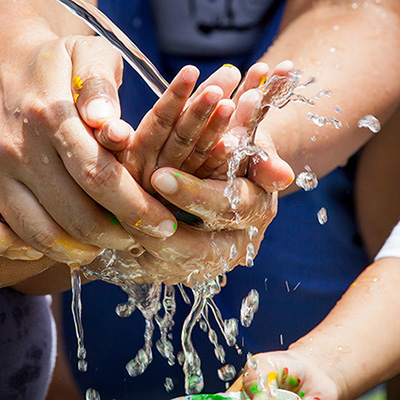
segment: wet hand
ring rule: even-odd
[[[113,265],[124,278],[140,282],[159,281],[171,284],[182,282],[189,284],[206,279],[209,275],[216,276],[227,272],[239,264],[246,264],[246,255],[250,232],[254,255],[257,251],[265,230],[276,214],[277,194],[268,194],[259,186],[244,178],[238,178],[240,202],[235,214],[223,192],[227,182],[209,179],[201,180],[193,176],[171,168],[161,168],[152,175],[152,184],[156,189],[168,202],[200,219],[203,223],[202,229],[179,222],[177,232],[172,237],[162,240],[139,234],[134,235],[135,239],[141,243],[146,251],[136,257],[129,253],[118,252],[119,259]],[[239,222],[236,215],[240,216]]]
[[[118,56],[104,44],[100,38],[90,37],[72,37],[65,39],[50,38],[42,32],[41,40],[32,40],[16,66],[15,61],[2,59],[3,70],[0,95],[3,106],[0,113],[0,123],[3,133],[0,138],[0,212],[10,227],[21,240],[36,250],[60,262],[88,262],[104,247],[128,250],[139,246],[119,224],[114,214],[127,226],[158,237],[165,237],[174,233],[175,218],[164,206],[143,190],[114,156],[96,141],[92,126],[108,118],[107,110],[111,104],[111,115],[118,120],[119,106],[114,96],[120,82],[121,62]],[[99,97],[94,100],[96,107],[92,107],[93,103],[85,101],[84,91],[76,98],[76,92],[70,88],[77,82],[76,76],[82,81],[84,87],[97,88]]]
[[[295,392],[304,400],[338,400],[339,398],[336,382],[320,365],[315,362],[318,356],[311,357],[307,356],[301,352],[294,351],[290,349],[287,351],[281,351],[257,354],[251,357],[246,363],[243,374],[239,378],[231,387],[228,391],[235,391],[244,390],[251,400],[255,399],[262,400],[270,398],[274,396],[277,388],[283,389]],[[328,369],[328,361],[325,359],[325,364]]]

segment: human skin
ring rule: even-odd
[[[251,398],[255,398],[255,393],[250,391],[260,374],[265,377],[270,371],[278,372],[287,367],[291,376],[301,378],[302,384],[295,386],[278,381],[278,386],[305,393],[304,399],[337,400],[348,400],[356,398],[366,391],[400,373],[400,324],[393,316],[398,314],[400,303],[398,292],[400,281],[400,258],[386,257],[371,264],[355,281],[322,323],[305,336],[290,346],[288,351],[265,353],[255,356],[259,364],[258,371],[247,366],[243,378],[243,383]],[[356,209],[363,241],[370,255],[373,259],[398,221],[400,213],[400,190],[396,183],[400,178],[400,139],[398,133],[400,109],[397,110],[380,131],[362,150],[358,159],[355,187]],[[240,378],[230,390],[240,390],[242,383]]]

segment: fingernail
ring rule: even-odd
[[[86,109],[86,114],[88,119],[94,120],[97,122],[103,121],[107,119],[113,115],[114,109],[112,102],[108,98],[102,97],[100,98],[96,98],[92,100],[87,104]]]
[[[178,182],[172,174],[168,173],[159,173],[153,180],[153,185],[156,190],[162,193],[167,194],[171,194],[175,193],[178,189]]]
[[[29,248],[25,251],[25,255],[29,258],[33,260],[42,258],[43,256],[43,254],[37,251],[31,247],[27,247]]]
[[[177,224],[172,220],[166,220],[162,222],[161,222],[158,228],[159,228],[159,232],[168,237],[172,236],[176,231],[177,229]]]
[[[121,120],[113,120],[108,123],[108,133],[107,135],[109,139],[117,143],[122,141],[128,139],[131,134],[133,131],[129,124]]]

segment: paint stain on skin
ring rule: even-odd
[[[83,85],[83,83],[80,77],[78,76],[74,76],[72,80],[73,89],[78,90],[82,89]]]
[[[135,224],[136,227],[138,227],[143,220],[142,218],[138,220]]]
[[[177,178],[181,178],[181,187],[191,193],[196,194],[199,190],[203,189],[202,183],[204,183],[199,179],[189,175],[182,173],[176,173],[174,174]]]

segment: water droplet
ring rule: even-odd
[[[101,400],[100,394],[95,389],[91,388],[90,388],[86,390],[85,396],[85,400]]]
[[[173,378],[167,377],[166,376],[164,386],[167,392],[171,392],[174,388],[174,383],[172,379]]]
[[[67,157],[70,158],[72,157],[72,152],[68,151],[66,154]]]
[[[358,4],[357,3],[353,3],[352,6],[353,9],[357,9],[358,8]]]
[[[242,301],[240,313],[240,319],[242,326],[246,327],[250,326],[253,320],[255,312],[258,310],[259,304],[259,295],[257,290],[252,289],[246,297]]]
[[[46,154],[42,154],[41,156],[41,160],[43,164],[48,165],[50,163],[50,159],[49,158]]]
[[[338,106],[336,106],[334,110],[336,112],[334,113],[341,114],[343,113],[343,110]]]
[[[125,318],[130,316],[136,308],[134,304],[130,302],[125,302],[127,303],[121,303],[117,305],[115,311],[118,316],[122,318]]]
[[[313,136],[309,139],[311,139],[311,141],[316,142],[316,138],[317,137]]]
[[[370,129],[370,131],[376,134],[377,133],[381,130],[381,126],[379,120],[375,117],[372,115],[368,114],[360,119],[358,122],[358,127],[360,128],[364,127]]]
[[[338,31],[339,30],[339,26],[337,25],[336,24],[333,28],[334,31]]]
[[[348,354],[352,352],[352,351],[351,347],[347,346],[341,346],[341,345],[337,347],[337,351],[341,353]]]
[[[310,191],[315,189],[318,185],[318,180],[316,174],[310,170],[308,166],[306,166],[306,171],[299,174],[296,179],[296,185],[306,191]]]
[[[78,360],[78,370],[81,372],[86,372],[87,370],[88,364],[87,366],[87,361],[83,359],[79,359],[81,360]]]
[[[327,221],[328,219],[327,214],[327,210],[323,207],[317,212],[318,222],[322,225],[324,225]]]
[[[246,267],[248,267],[249,268],[254,266],[254,261],[255,253],[254,244],[251,242],[247,244],[246,249]]]
[[[16,107],[16,109],[14,111],[14,115],[15,117],[19,117],[21,113],[21,109],[20,107]]]
[[[336,48],[335,47],[331,47],[330,50],[331,53],[335,53],[336,52]]]
[[[29,120],[26,116],[23,120],[24,125],[25,124],[28,124],[29,122]]]
[[[219,371],[217,371],[219,379],[225,382],[228,381],[232,380],[235,378],[236,374],[236,370],[234,366],[230,364],[228,364],[217,370]]]
[[[232,244],[232,245],[230,249],[230,258],[231,260],[236,259],[238,252],[237,248],[235,244]]]

